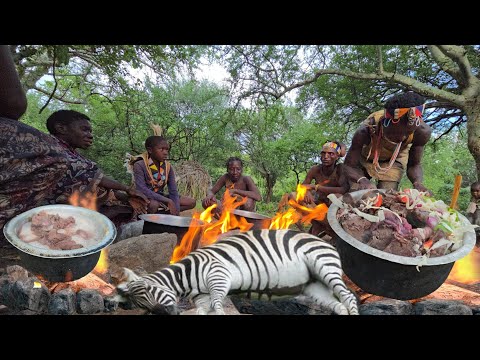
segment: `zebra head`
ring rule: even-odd
[[[148,313],[163,315],[176,315],[180,313],[176,304],[176,297],[173,291],[167,287],[160,284],[152,284],[125,267],[125,273],[127,276],[127,280],[116,287],[118,294],[117,301],[125,303],[130,303],[137,307],[146,309]]]

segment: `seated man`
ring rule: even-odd
[[[50,115],[47,121],[47,128],[63,149],[69,162],[66,175],[57,180],[55,199],[50,203],[67,203],[70,196],[76,191],[83,193],[89,192],[97,195],[98,210],[103,213],[113,221],[118,216],[119,220],[114,222],[117,226],[133,217],[138,213],[146,213],[147,201],[145,196],[133,188],[122,184],[106,176],[98,167],[96,163],[86,158],[76,151],[77,148],[86,149],[92,145],[93,140],[92,129],[89,117],[79,112],[71,110],[59,110]],[[113,206],[123,204],[125,208],[118,206],[116,210],[106,205],[107,201]],[[123,211],[128,212],[128,219],[121,215]],[[114,192],[109,190],[120,190]]]
[[[306,194],[302,202],[304,205],[313,204],[318,205],[324,202],[328,207],[331,203],[327,196],[330,194],[337,194],[341,195],[345,193],[349,190],[348,181],[344,173],[344,164],[337,164],[338,158],[345,156],[345,145],[336,141],[333,142],[329,141],[323,145],[320,155],[321,159],[321,164],[313,166],[308,172],[305,179],[302,184],[306,186],[309,190]],[[312,220],[312,226],[309,232],[316,235],[324,231],[331,234],[326,217],[321,221]],[[292,193],[288,198],[295,199],[297,193]],[[315,179],[315,185],[310,184]]]
[[[227,192],[228,191],[230,196],[236,196],[239,202],[246,197],[247,199],[246,203],[239,207],[239,209],[247,211],[255,211],[256,201],[261,201],[261,194],[250,176],[242,176],[243,164],[241,159],[237,157],[230,157],[226,162],[227,173],[221,176],[210,190],[208,190],[207,197],[201,202],[204,209],[217,203],[217,208],[221,213],[222,206],[221,201],[217,200],[215,196],[224,186]]]
[[[476,232],[477,246],[480,246],[480,182],[477,181],[471,184],[471,201],[467,209],[466,214],[467,219],[474,225],[478,225],[479,227],[475,229]]]
[[[424,148],[431,136],[432,129],[422,120],[425,99],[420,95],[413,92],[400,93],[389,98],[384,105],[385,109],[372,113],[353,135],[351,146],[346,156],[345,162],[348,179],[352,188],[364,189],[373,188],[398,190],[398,186],[406,170],[407,175],[415,189],[426,192],[430,194],[429,190],[423,185],[423,170],[421,164]],[[372,177],[379,183],[375,186],[370,180]]]
[[[146,152],[136,157],[133,167],[134,175],[134,180],[137,190],[144,194],[150,201],[148,208],[148,213],[156,214],[160,208],[168,211],[173,215],[179,215],[180,211],[188,210],[194,208],[197,202],[193,197],[179,196],[174,171],[167,159],[170,148],[166,139],[161,136],[151,136],[146,139],[145,144]],[[165,185],[168,189],[168,195],[164,194]]]
[[[40,131],[19,121],[27,106],[27,99],[16,70],[8,45],[0,45],[0,199],[0,246],[9,246],[3,239],[3,227],[6,222],[15,216],[28,210],[39,206],[52,197],[56,184],[57,179],[63,177],[67,170],[67,160],[63,150],[51,136]]]

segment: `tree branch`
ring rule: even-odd
[[[452,45],[438,45],[439,50],[451,59],[457,64],[459,68],[459,72],[462,78],[465,82],[467,86],[478,85],[478,79],[473,75],[469,61],[466,55],[466,49],[460,46]]]
[[[55,95],[53,95],[53,98],[60,101],[71,104],[85,104],[85,101],[73,100],[66,100],[62,98]],[[51,94],[52,93],[48,92],[45,90],[36,86],[35,85],[32,89],[40,92],[46,95],[50,96]]]
[[[310,78],[300,82],[295,83],[283,89],[284,90],[273,95],[276,99],[282,96],[286,93],[294,89],[307,85],[316,81],[320,76],[328,74],[331,75],[337,75],[364,80],[375,80],[384,81],[390,83],[397,83],[405,86],[425,96],[439,100],[444,100],[457,105],[459,107],[463,107],[465,103],[465,97],[461,95],[457,95],[450,92],[432,87],[412,78],[399,74],[387,72],[383,72],[382,74],[364,73],[354,72],[349,70],[331,69],[328,68],[319,70]]]
[[[437,143],[435,142],[439,140],[444,136],[447,135],[450,131],[457,127],[458,125],[462,123],[462,119],[458,119],[458,120],[452,123],[448,130],[444,132],[437,138],[433,141],[433,143]]]
[[[382,54],[381,49],[382,51],[382,46],[380,45],[381,46],[376,46],[377,52],[378,71],[378,74],[383,74],[384,69],[383,68],[383,61]]]
[[[44,105],[39,111],[39,114],[41,114],[46,107],[47,107],[55,93],[58,86],[58,84],[57,80],[55,76],[55,72],[56,66],[55,68],[56,54],[55,46],[53,50],[52,72],[55,84],[53,90],[48,99]]]
[[[463,75],[460,70],[459,66],[455,63],[453,61],[450,57],[447,57],[445,53],[441,50],[440,46],[432,45],[428,45],[427,48],[429,49],[432,56],[436,62],[441,68],[441,69],[447,73],[459,82],[459,84],[463,87],[467,86],[465,79]]]

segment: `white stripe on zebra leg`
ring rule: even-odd
[[[310,297],[319,305],[324,306],[333,311],[337,314],[342,315],[346,315],[350,314],[344,304],[334,297],[333,292],[329,289],[322,283],[318,282],[314,282],[307,285],[303,291],[303,294]]]

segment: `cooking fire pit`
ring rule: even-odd
[[[203,225],[203,221],[197,220],[198,223],[192,224],[192,218],[165,214],[143,214],[138,217],[144,220],[144,224],[142,234],[172,233],[176,234],[177,238],[177,245],[180,245],[182,239],[190,227],[199,227]],[[194,249],[198,248],[198,242],[201,236],[197,236],[195,240],[197,243]]]
[[[48,205],[29,210],[13,218],[5,225],[3,230],[6,238],[12,245],[18,249],[21,261],[23,266],[34,274],[42,276],[45,280],[53,282],[60,282],[76,280],[86,275],[93,270],[99,259],[101,250],[111,243],[115,239],[116,231],[114,224],[105,216],[95,211],[80,207],[65,205]],[[45,248],[23,241],[18,235],[23,225],[31,220],[33,216],[41,211],[44,211],[50,214],[57,214],[63,217],[73,216],[77,220],[81,219],[92,228],[86,230],[95,230],[94,244],[89,246],[70,250],[58,250]]]
[[[416,258],[396,255],[376,249],[356,239],[346,232],[338,221],[336,215],[339,209],[337,205],[332,204],[329,208],[327,215],[327,219],[336,235],[336,246],[341,258],[342,267],[346,275],[363,290],[372,294],[400,300],[416,299],[427,295],[439,288],[447,278],[456,260],[463,258],[473,249],[476,240],[474,231],[464,233],[463,245],[455,251],[443,256],[428,258],[425,263],[421,262],[422,258]],[[368,190],[362,190],[350,193],[354,201],[360,199]],[[465,217],[459,214],[462,221],[469,222]],[[418,272],[416,266],[421,265]]]
[[[265,229],[269,229],[268,228],[270,224],[271,218],[268,217],[264,215],[254,212],[247,211],[243,210],[235,209],[231,212],[235,215],[239,217],[242,217],[246,219],[248,223],[253,223],[253,227],[249,230]]]

